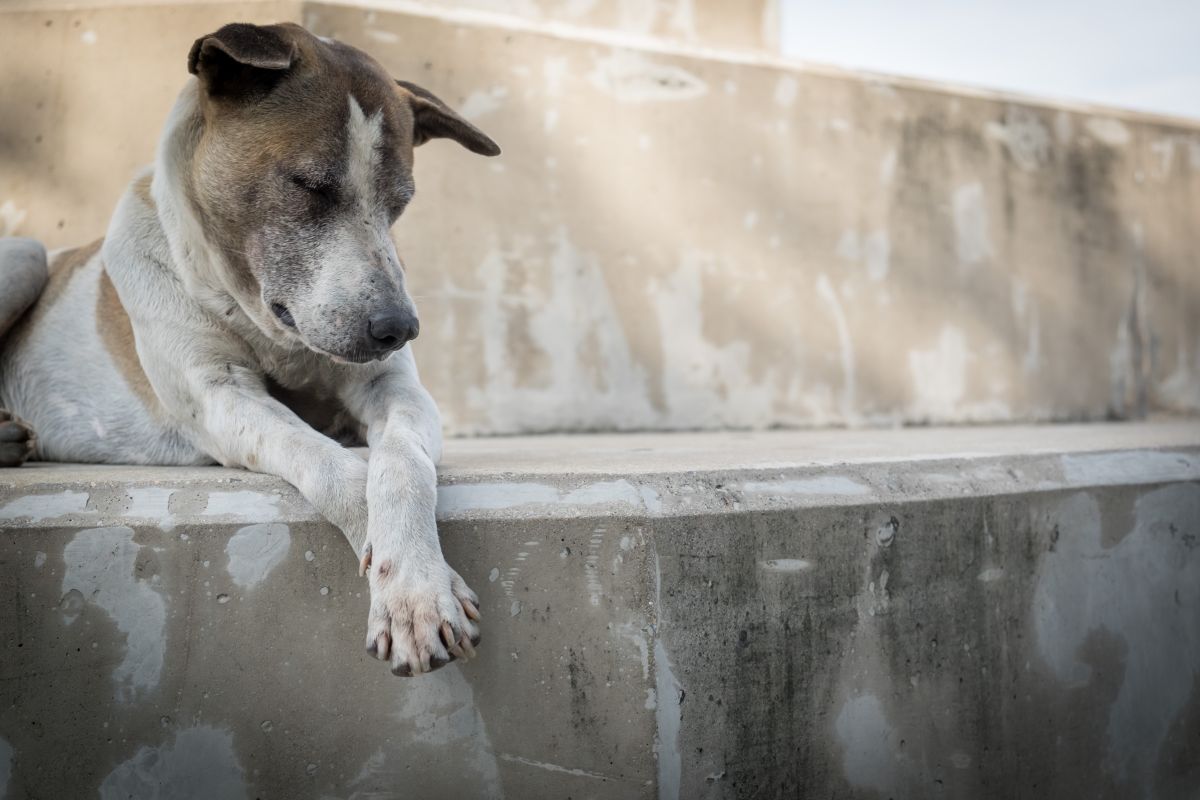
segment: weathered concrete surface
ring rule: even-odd
[[[408,2],[406,14],[339,4],[219,3],[58,11],[37,8],[3,13],[0,47],[0,229],[40,236],[53,246],[80,243],[102,233],[114,200],[136,166],[150,159],[159,127],[184,74],[184,54],[191,39],[231,18],[294,17],[373,53],[395,74],[427,84],[497,138],[506,154],[487,163],[443,142],[422,149],[417,166],[418,199],[396,230],[424,322],[418,352],[424,375],[454,433],[793,426],[930,421],[1096,419],[1200,409],[1200,130],[1195,123],[1102,109],[1074,107],[786,64],[763,56],[651,41],[635,48],[615,33],[542,24],[564,10],[550,0],[529,6],[534,22],[501,24],[465,0],[444,8]],[[597,26],[622,3],[590,6]]]
[[[118,198],[139,166],[151,162],[163,123],[187,76],[186,57],[193,40],[229,21],[267,23],[294,17],[299,12],[296,3],[268,0],[256,2],[217,2],[163,6],[98,6],[71,10],[0,5],[0,235],[25,234],[41,239],[49,248],[76,246],[103,236]]]
[[[635,43],[675,43],[763,53],[778,53],[781,47],[778,0],[740,0],[734,4],[720,0],[654,0],[650,2],[630,2],[623,0],[436,0],[334,0],[351,7],[438,16],[497,27],[532,27],[559,35],[608,36]],[[63,10],[103,9],[115,6],[205,6],[218,8],[223,2],[233,12],[241,0],[44,0],[5,0],[5,9],[41,12]],[[297,13],[304,3],[296,0],[289,4]]]
[[[454,21],[504,28],[516,26],[536,29],[557,35],[582,35],[638,44],[677,44],[762,53],[778,53],[781,48],[778,0],[655,0],[651,2],[630,2],[623,0],[421,0],[333,0],[337,4],[368,10],[375,9],[421,15],[434,15]],[[378,39],[386,43],[386,35]]]
[[[1135,115],[1089,113],[840,74],[800,71],[769,62],[645,50],[311,4],[304,13],[309,26],[371,50],[392,70],[438,86],[504,145],[506,156],[485,168],[444,147],[419,160],[417,180],[426,192],[397,231],[434,334],[421,342],[422,366],[454,430],[481,432],[589,428],[669,428],[1137,416],[1152,408],[1200,409],[1200,278],[1196,198],[1200,190],[1200,130]]]
[[[482,595],[486,636],[477,661],[413,681],[394,679],[360,650],[367,599],[344,541],[286,486],[264,476],[225,470],[35,466],[0,475],[0,582],[10,599],[0,609],[0,798],[52,797],[403,797],[1194,797],[1200,773],[1200,425],[1158,424],[833,433],[687,434],[450,442],[439,501],[447,557]]]

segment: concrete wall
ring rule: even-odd
[[[476,661],[412,680],[395,679],[361,650],[367,599],[348,546],[290,488],[271,478],[232,470],[33,466],[0,486],[0,749],[0,800],[34,797],[359,798],[425,797],[596,798],[930,798],[1093,797],[1194,798],[1200,774],[1200,428],[1177,426],[732,435],[454,441],[443,476],[438,513],[447,557],[482,596],[484,638]],[[503,443],[526,458],[505,458]]]
[[[708,48],[777,54],[781,50],[778,0],[653,0],[629,2],[625,0],[362,0],[332,0],[348,6],[445,17],[483,25],[533,27],[564,35],[579,34],[620,39],[631,42],[698,45]],[[5,0],[7,11],[39,11],[101,9],[116,6],[156,7],[185,5],[218,8],[223,4],[232,12],[245,4],[239,0],[39,0]],[[303,4],[300,0],[293,0],[288,18],[293,18]]]
[[[185,79],[184,54],[191,39],[231,18],[268,19],[296,13],[309,27],[372,51],[395,74],[424,84],[464,110],[506,148],[501,159],[483,162],[444,142],[423,148],[417,166],[418,199],[396,230],[423,313],[418,359],[452,434],[557,430],[703,428],[1138,417],[1155,410],[1200,411],[1200,128],[1193,123],[945,90],[913,83],[789,66],[759,55],[722,56],[676,43],[621,48],[609,34],[496,21],[466,1],[436,15],[421,3],[397,13],[326,4],[227,4],[5,13],[0,35],[0,218],[4,228],[64,246],[99,234],[126,177],[148,158],[175,89]],[[599,26],[621,5],[600,3],[584,16]]]
[[[779,24],[779,0],[647,0],[641,3],[622,0],[447,0],[373,0],[363,3],[352,0],[333,0],[345,5],[420,14],[432,14],[488,25],[522,24],[565,35],[580,33],[634,42],[699,45],[707,48],[778,54],[781,48]]]

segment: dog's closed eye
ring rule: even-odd
[[[275,316],[288,327],[295,328],[296,324],[291,313],[286,307],[279,303],[272,303],[270,307]]]
[[[291,183],[316,198],[330,203],[337,199],[337,186],[331,183],[316,179],[311,176],[299,173],[295,173],[290,176]]]

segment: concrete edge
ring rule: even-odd
[[[631,520],[858,505],[895,505],[948,499],[1085,489],[1108,486],[1200,481],[1200,444],[1182,447],[885,461],[777,468],[691,470],[681,463],[678,468],[632,474],[554,474],[530,471],[464,479],[450,472],[440,476],[438,519],[444,521],[601,518],[618,515]],[[143,468],[95,467],[95,480],[78,479],[87,469],[42,465],[34,468],[40,479],[0,485],[0,528],[97,527],[114,524],[156,526],[168,530],[180,525],[321,522],[322,518],[292,486],[272,476],[220,468]],[[60,471],[77,476],[67,481],[55,476]]]

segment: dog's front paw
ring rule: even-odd
[[[456,659],[465,659],[475,656],[474,646],[480,643],[478,597],[441,557],[425,562],[411,556],[374,554],[369,545],[361,564],[369,579],[371,600],[366,643],[367,652],[379,659],[389,661],[394,675],[410,676],[432,671]]]
[[[0,409],[0,467],[16,467],[25,462],[33,453],[36,446],[36,436],[32,428],[26,423],[5,410]]]

